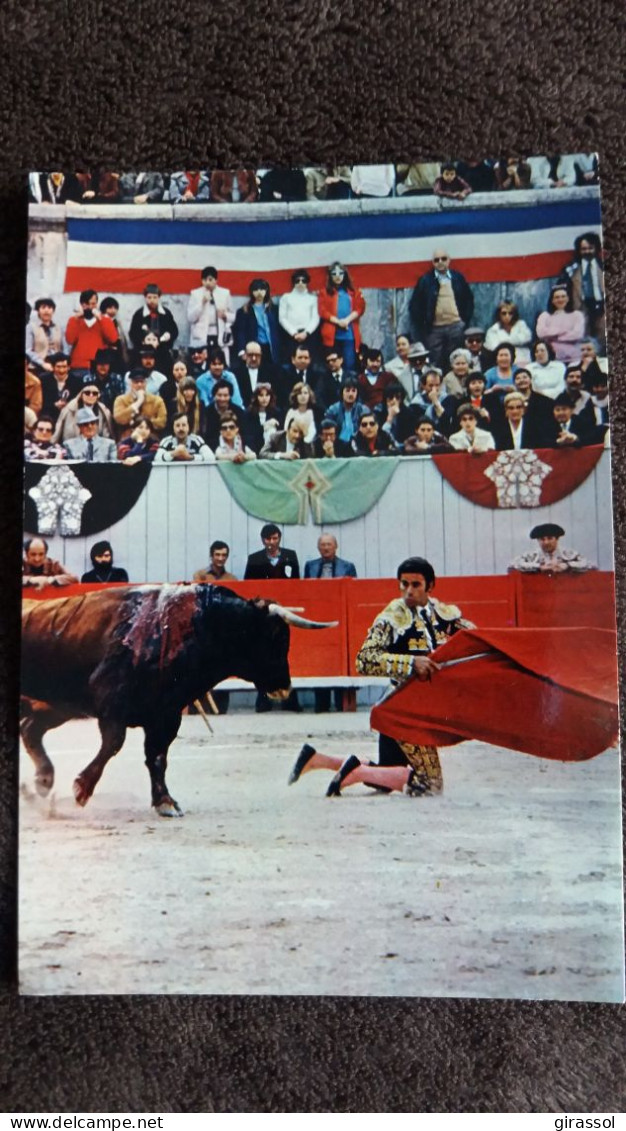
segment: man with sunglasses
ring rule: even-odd
[[[215,453],[216,460],[227,461],[239,464],[252,460],[256,460],[257,456],[246,444],[240,433],[239,425],[235,416],[228,412],[222,416],[219,431],[219,438]]]
[[[336,348],[328,348],[324,352],[325,367],[316,384],[315,392],[318,405],[325,409],[341,400],[342,382],[348,378],[356,378],[356,374],[345,366],[342,351]]]
[[[31,437],[25,440],[24,458],[27,462],[52,461],[58,461],[66,458],[66,452],[62,445],[52,442],[54,427],[54,421],[50,415],[42,415],[36,423]]]
[[[287,362],[297,346],[307,346],[313,353],[317,349],[319,318],[317,295],[309,291],[310,276],[307,270],[296,270],[291,275],[292,290],[282,294],[279,303],[278,317],[282,332],[283,354]]]
[[[342,350],[335,348],[325,349],[325,368],[319,379],[315,390],[317,401],[323,410],[341,400],[341,392],[344,380],[351,379],[356,380],[356,373],[345,366]]]
[[[373,411],[367,411],[360,419],[358,433],[355,437],[352,444],[356,456],[374,457],[391,454],[392,450],[392,444],[388,434],[380,428]]]
[[[434,251],[432,258],[432,268],[418,279],[411,298],[409,308],[415,336],[424,342],[428,348],[432,362],[444,372],[448,371],[450,353],[455,349],[463,346],[465,327],[472,317],[474,306],[473,293],[463,274],[450,268],[450,257],[445,249],[439,248]]]
[[[186,363],[189,375],[195,380],[207,372],[208,366],[208,350],[206,345],[192,345],[189,349]]]
[[[219,442],[222,417],[226,414],[229,418],[234,418],[239,427],[240,433],[246,433],[246,439],[249,439],[247,432],[248,414],[234,404],[232,398],[232,387],[227,380],[221,379],[216,381],[213,390],[213,399],[210,405],[201,413],[201,432],[203,439],[214,452]]]
[[[486,372],[487,368],[493,365],[495,360],[493,356],[484,346],[485,332],[481,327],[475,326],[468,326],[465,331],[464,344],[465,349],[470,353],[469,369],[471,374],[477,372],[482,373]]]

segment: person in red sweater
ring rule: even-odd
[[[367,361],[365,369],[358,377],[359,396],[362,402],[369,408],[373,408],[382,403],[384,391],[391,385],[397,383],[395,375],[384,369],[382,352],[378,349],[370,348],[367,352]]]
[[[102,314],[98,308],[98,293],[91,288],[81,292],[79,299],[80,309],[69,318],[65,333],[66,340],[71,349],[70,361],[72,373],[83,379],[90,374],[91,364],[98,350],[111,348],[118,340],[118,332],[111,318]]]
[[[361,292],[353,283],[347,268],[336,260],[328,269],[326,286],[319,296],[318,305],[322,343],[325,348],[335,348],[340,351],[346,368],[353,371],[356,367],[357,354],[361,344],[361,337],[359,324],[366,307],[365,301]]]

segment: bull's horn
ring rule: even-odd
[[[287,623],[299,627],[307,629],[320,629],[330,627],[336,627],[339,621],[327,622],[317,622],[302,617],[296,614],[292,609],[284,607],[275,603],[270,603],[268,609],[270,615],[278,615]]]

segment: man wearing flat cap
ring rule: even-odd
[[[76,414],[76,423],[81,434],[77,437],[67,440],[64,446],[69,459],[79,460],[87,462],[117,462],[117,451],[115,441],[98,435],[99,419],[90,407],[81,407]]]
[[[419,398],[424,370],[429,364],[429,352],[421,342],[417,342],[409,346],[408,355],[409,374],[405,372],[397,377],[405,389],[407,396],[407,404],[411,403],[414,398]]]
[[[535,526],[530,533],[530,538],[538,541],[538,548],[516,558],[509,567],[509,571],[518,571],[528,573],[562,573],[566,572],[581,573],[597,567],[576,551],[563,547],[559,548],[559,539],[565,535],[564,529],[556,523],[544,523]]]
[[[131,370],[128,375],[131,387],[129,392],[117,397],[114,403],[113,412],[114,419],[120,431],[120,439],[126,439],[132,431],[134,417],[144,415],[149,419],[154,432],[159,436],[163,433],[167,420],[167,408],[161,397],[147,392],[146,387],[147,374],[143,368],[138,367]]]

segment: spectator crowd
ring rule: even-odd
[[[528,156],[504,154],[498,160],[460,161],[405,164],[304,167],[280,167],[260,169],[180,171],[167,175],[151,172],[114,172],[96,169],[79,173],[35,172],[29,176],[29,200],[38,204],[63,204],[67,203],[140,205],[164,203],[175,205],[198,204],[284,203],[429,195],[462,200],[474,192],[507,191],[525,189],[552,189],[582,187],[598,183],[598,162],[594,154]]]
[[[546,310],[537,310],[529,325],[509,298],[498,303],[491,326],[475,324],[473,287],[455,267],[445,246],[433,249],[431,267],[417,278],[408,307],[406,328],[396,336],[394,357],[363,342],[360,325],[367,303],[348,266],[336,259],[328,267],[324,286],[314,293],[307,269],[293,271],[290,289],[276,298],[264,277],[250,278],[247,301],[237,309],[215,266],[205,266],[187,301],[189,336],[185,342],[157,280],[144,286],[143,301],[124,326],[117,297],[84,290],[65,326],[57,321],[54,297],[39,296],[27,311],[25,381],[25,458],[29,461],[200,463],[394,456],[608,444],[609,410],[607,376],[598,359],[605,355],[604,278],[600,237],[590,230],[576,237],[571,260],[552,286]],[[589,184],[597,181],[596,159],[577,155],[438,165],[329,167],[324,169],[178,173],[167,178],[157,174],[31,174],[31,196],[42,203],[72,200],[149,204],[166,198],[179,203],[401,195],[428,192],[465,198],[472,191]]]

